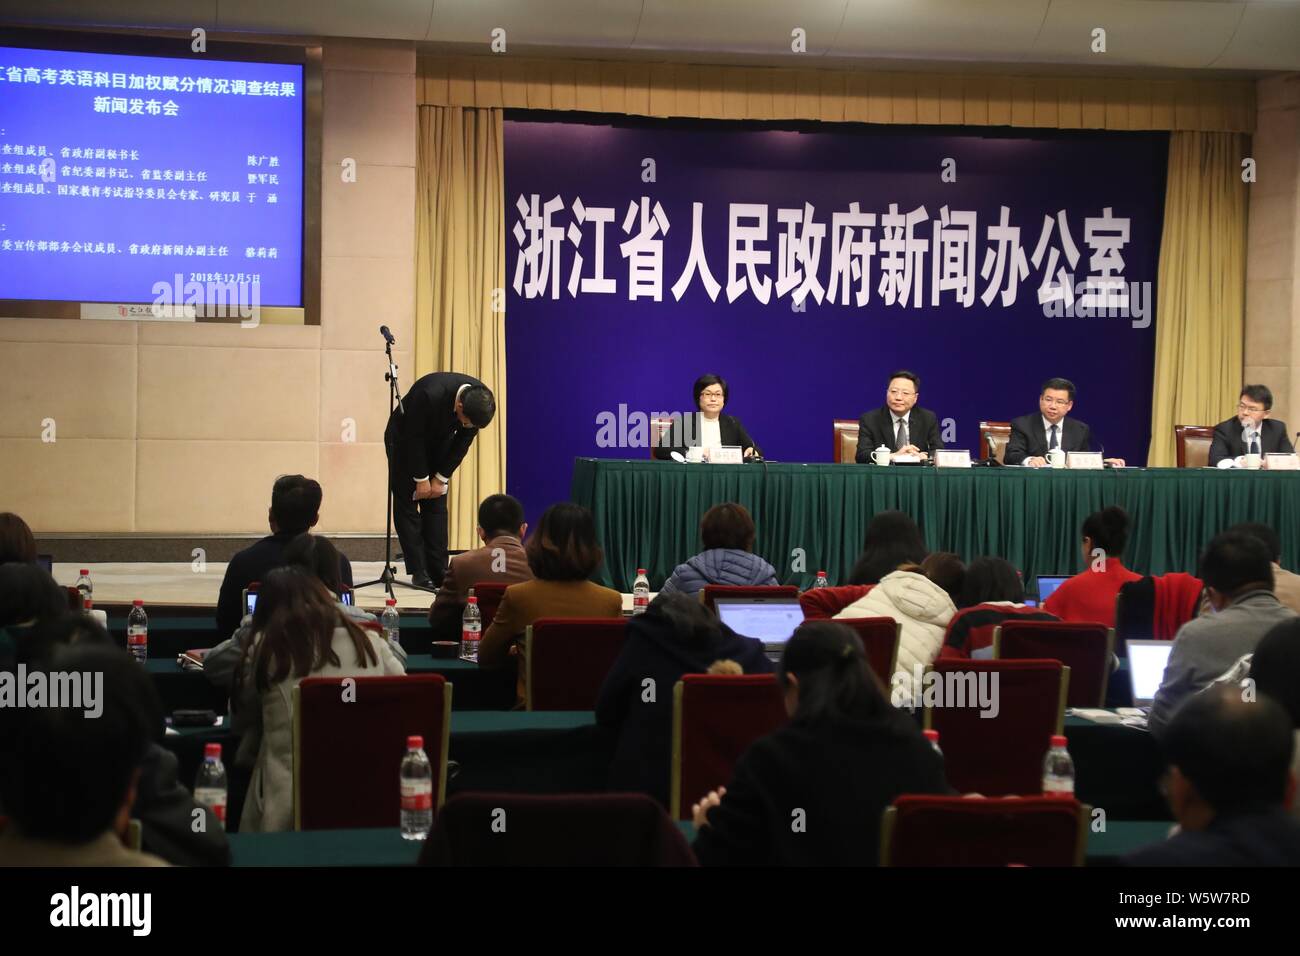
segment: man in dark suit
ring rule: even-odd
[[[855,460],[859,463],[872,463],[872,451],[883,445],[891,450],[891,460],[903,456],[916,456],[926,460],[934,450],[944,448],[936,416],[928,410],[915,407],[919,396],[919,378],[915,373],[905,370],[897,370],[890,375],[885,406],[865,413],[859,419],[858,446]]]
[[[1240,394],[1236,417],[1215,426],[1208,464],[1216,468],[1222,460],[1236,460],[1247,454],[1294,453],[1285,423],[1269,418],[1273,401],[1271,390],[1265,385],[1245,385]]]
[[[384,435],[393,497],[394,524],[402,547],[407,572],[417,586],[434,587],[441,583],[447,566],[448,515],[446,501],[450,478],[463,459],[478,432],[490,423],[495,413],[494,395],[484,384],[471,376],[450,372],[436,372],[416,380],[391,415]]]
[[[1059,448],[1062,452],[1092,451],[1091,431],[1089,426],[1081,421],[1067,417],[1073,406],[1076,393],[1075,385],[1065,378],[1051,378],[1045,382],[1040,390],[1040,413],[1021,416],[1011,421],[1011,432],[1004,455],[1004,463],[1008,465],[1023,465],[1036,468],[1048,465],[1048,452]],[[1105,462],[1121,467],[1125,464],[1122,459],[1110,458]]]

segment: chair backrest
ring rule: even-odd
[[[867,618],[840,618],[835,622],[850,626],[857,632],[863,643],[868,663],[871,669],[881,681],[888,696],[892,678],[896,665],[901,636],[901,623],[889,617],[871,617]]]
[[[1004,463],[1005,449],[1010,437],[1011,429],[1009,422],[995,421],[979,421],[980,441],[980,455],[981,459],[995,458],[999,463]]]
[[[1055,659],[1071,669],[1066,707],[1103,707],[1110,673],[1115,637],[1115,630],[1100,623],[1037,621],[1007,621],[994,629],[994,659]]]
[[[527,710],[594,711],[599,691],[606,676],[622,649],[626,633],[626,618],[553,618],[536,620],[525,632],[525,701]]]
[[[293,791],[295,830],[394,827],[400,825],[399,774],[408,736],[421,735],[434,773],[434,811],[441,803],[445,795],[452,687],[440,674],[420,674],[399,676],[304,678],[294,690],[293,749]]]
[[[1208,466],[1210,448],[1213,440],[1213,426],[1175,424],[1174,428],[1176,449],[1176,463],[1178,468],[1196,468]]]
[[[670,812],[672,819],[689,819],[691,805],[718,787],[729,784],[735,762],[753,741],[779,728],[788,719],[775,675],[760,675],[686,675],[674,686]]]
[[[799,601],[805,620],[829,619],[857,600],[866,595],[874,585],[841,585],[821,588],[811,588],[800,593]]]
[[[649,444],[649,456],[653,459],[655,450],[659,448],[663,440],[673,425],[673,418],[654,417],[649,420],[650,439]]]
[[[683,834],[653,798],[637,793],[542,795],[506,793],[466,793],[451,797],[438,815],[418,861],[423,865],[456,866],[690,866],[696,863]]]
[[[708,584],[704,587],[700,595],[702,603],[710,610],[716,612],[716,598],[762,598],[781,597],[798,598],[799,594],[798,588],[792,585],[756,586],[737,586]]]
[[[882,816],[881,866],[1083,866],[1091,808],[1072,799],[1049,797],[971,799],[949,796],[903,795]]]
[[[949,783],[960,793],[975,792],[989,796],[1036,794],[1041,792],[1043,759],[1049,748],[1051,735],[1062,733],[1069,669],[1056,660],[976,660],[939,658],[926,673],[921,700],[925,704],[924,727],[938,730]],[[980,690],[989,707],[981,707]],[[931,705],[937,693],[939,706]]]
[[[492,622],[509,583],[492,581],[480,581],[473,584],[473,592],[477,600],[480,612],[482,630],[485,632]]]
[[[833,463],[855,463],[859,436],[859,422],[855,419],[833,419],[834,440]]]

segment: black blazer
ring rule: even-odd
[[[1047,457],[1048,443],[1041,413],[1036,413],[1015,418],[1011,423],[1011,432],[1004,456],[1004,464],[1017,466],[1032,457]],[[1082,451],[1092,451],[1090,427],[1077,419],[1066,417],[1062,428],[1058,434],[1059,447],[1065,452]]]
[[[858,463],[870,463],[873,450],[882,444],[893,450],[895,443],[895,435],[892,413],[887,405],[865,413],[859,419],[858,449],[855,458]],[[943,448],[936,416],[929,410],[914,406],[908,416],[910,442],[922,451],[931,454],[934,450]]]
[[[412,385],[403,398],[404,416],[401,407],[395,409],[390,417],[385,433],[385,441],[395,456],[394,467],[405,471],[407,476],[414,479],[440,474],[449,479],[461,462],[479,430],[462,426],[454,413],[455,395],[462,385],[478,386],[484,384],[471,376],[450,372],[437,372],[423,376]]]
[[[653,448],[652,457],[663,460],[670,460],[673,450],[685,456],[687,446],[685,431],[690,428],[692,440],[690,446],[699,446],[701,433],[699,420],[701,413],[697,412],[682,418],[683,423],[688,418],[695,418],[687,425],[680,424],[675,420],[667,433],[665,446]],[[761,449],[754,441],[738,418],[722,413],[719,417],[719,428],[722,445],[740,447],[743,455],[744,449],[753,447],[756,455],[762,455]]]
[[[1244,430],[1240,421],[1235,417],[1216,425],[1208,461],[1209,466],[1214,467],[1223,459],[1234,458],[1247,453],[1243,436]],[[1266,419],[1261,423],[1260,432],[1261,454],[1276,453],[1290,453],[1295,450],[1288,436],[1288,430],[1285,423],[1275,419]]]

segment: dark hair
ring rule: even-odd
[[[927,555],[921,530],[910,516],[898,510],[887,510],[874,515],[867,528],[862,552],[851,570],[848,583],[860,585],[877,584],[880,580],[903,564],[920,564]]]
[[[909,380],[913,383],[915,391],[919,393],[920,387],[920,378],[916,373],[903,369],[893,371],[889,376],[887,384],[896,379],[901,378]]]
[[[121,640],[115,640],[97,620],[79,611],[65,611],[60,615],[49,618],[34,626],[18,648],[17,660],[29,662],[43,660],[58,647],[77,645],[117,647],[121,651],[126,651],[125,634]],[[163,728],[160,722],[158,729],[158,737],[162,735]]]
[[[1240,532],[1223,532],[1212,539],[1201,556],[1198,575],[1207,587],[1211,587],[1228,598],[1234,598],[1246,590],[1273,590],[1272,556],[1264,543],[1257,538]]]
[[[341,613],[334,598],[318,578],[295,565],[273,569],[261,580],[250,632],[260,641],[248,640],[242,657],[253,656],[253,676],[255,687],[261,692],[293,675],[305,676],[327,663],[337,667],[341,662],[331,645],[335,629],[345,628],[352,639],[358,664],[363,668],[380,662],[367,634]],[[242,685],[243,662],[236,674],[236,685]],[[234,699],[240,696],[237,688]]]
[[[344,589],[341,566],[341,556],[337,549],[328,538],[304,532],[291,540],[284,550],[282,560],[284,564],[298,567],[317,577],[336,597],[341,597]]]
[[[1300,728],[1300,617],[1295,617],[1276,625],[1264,635],[1253,652],[1249,677],[1254,680],[1257,691],[1275,699],[1288,711],[1293,727]]]
[[[24,836],[66,844],[84,844],[110,828],[126,799],[133,779],[162,724],[162,712],[154,686],[146,671],[122,650],[112,647],[79,645],[55,648],[44,665],[46,672],[102,675],[102,688],[96,703],[103,711],[96,717],[87,717],[85,707],[2,708],[0,721],[0,802]]]
[[[1268,550],[1273,562],[1280,563],[1281,553],[1281,542],[1278,533],[1271,527],[1263,523],[1245,522],[1234,525],[1226,530],[1230,533],[1239,533],[1255,538],[1263,543]]]
[[[587,579],[600,565],[603,559],[603,552],[597,540],[592,512],[586,507],[570,503],[559,503],[547,508],[525,546],[528,564],[537,579],[558,581]]]
[[[317,519],[323,495],[320,483],[299,474],[279,476],[274,483],[271,504],[271,513],[279,533],[298,534],[307,531]]]
[[[1069,401],[1072,402],[1075,400],[1076,390],[1074,383],[1067,379],[1059,377],[1053,377],[1044,382],[1040,390],[1040,395],[1044,393],[1048,390],[1062,390],[1067,392]]]
[[[1090,539],[1094,548],[1101,548],[1108,557],[1121,557],[1127,544],[1129,532],[1129,517],[1121,507],[1109,506],[1089,515],[1083,522],[1082,535]]]
[[[704,389],[712,385],[720,385],[723,393],[724,404],[729,400],[729,389],[726,381],[717,375],[711,373],[700,376],[693,385],[693,395],[695,408],[699,408],[701,395]]]
[[[934,583],[943,589],[956,604],[961,596],[966,576],[966,568],[959,555],[951,552],[935,552],[928,555],[921,564],[921,572]]]
[[[523,525],[525,516],[522,504],[512,496],[505,494],[493,494],[484,499],[478,508],[477,521],[479,526],[489,538],[498,534],[518,534],[519,528]]]
[[[487,386],[481,384],[469,386],[461,395],[461,404],[463,413],[470,421],[474,428],[480,429],[488,426],[494,418],[496,406],[493,394]]]
[[[717,643],[721,640],[724,628],[716,614],[712,613],[698,600],[680,593],[669,592],[658,594],[648,607],[646,613],[633,618],[629,622],[629,627],[641,626],[639,622],[652,626],[662,620],[682,643],[696,645]]]
[[[1000,557],[977,557],[968,564],[958,607],[964,608],[991,602],[1005,602],[1022,603],[1024,599],[1024,590],[1022,578],[1014,565]]]
[[[1292,723],[1282,705],[1262,694],[1254,701],[1244,701],[1239,687],[1224,684],[1190,696],[1174,713],[1162,740],[1168,764],[1178,768],[1204,801],[1220,814],[1256,811],[1283,805],[1294,747]]]
[[[778,670],[778,679],[783,690],[788,688],[791,673],[797,678],[799,698],[793,722],[812,724],[843,719],[869,720],[884,717],[893,710],[879,680],[870,669],[861,640],[853,628],[831,621],[817,620],[802,623],[786,643]]]
[[[743,505],[736,503],[723,503],[712,507],[704,515],[700,524],[700,532],[703,546],[706,550],[723,548],[749,551],[753,550],[756,532],[755,525],[749,512]]]
[[[1271,410],[1273,402],[1273,396],[1271,390],[1266,386],[1261,384],[1253,385],[1248,384],[1242,387],[1239,397],[1245,397],[1262,405],[1265,410]]]
[[[11,563],[0,566],[0,627],[24,624],[30,622],[41,623],[60,617],[69,610],[68,592],[56,583],[49,573],[38,565],[26,563]]]
[[[0,565],[12,562],[34,563],[38,554],[35,538],[29,526],[18,514],[3,511],[0,515]]]

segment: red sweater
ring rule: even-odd
[[[1109,558],[1104,561],[1104,570],[1086,570],[1066,580],[1052,593],[1043,606],[1045,610],[1068,622],[1102,623],[1109,627],[1115,626],[1115,606],[1119,590],[1126,583],[1141,580],[1142,576],[1127,569],[1119,559]]]

